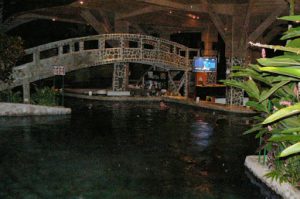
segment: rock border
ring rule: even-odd
[[[71,114],[71,110],[70,108],[60,107],[55,107],[36,105],[27,104],[13,103],[2,103],[1,101],[0,106],[0,116],[25,116],[44,115],[60,115]]]
[[[247,156],[244,163],[247,168],[258,178],[270,188],[285,199],[300,199],[300,190],[296,188],[289,183],[281,183],[281,185],[278,181],[265,177],[265,174],[271,171],[267,166],[262,164],[258,162],[258,156],[254,155],[250,156]]]

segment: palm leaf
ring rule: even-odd
[[[284,108],[283,108],[279,110],[273,114],[271,115],[262,122],[262,124],[268,124],[276,121],[283,118],[300,113],[300,103],[299,103],[295,104],[295,105]]]
[[[263,71],[274,73],[278,74],[285,75],[293,77],[300,78],[300,68],[298,67],[283,67],[285,68],[279,67],[261,67],[260,70]]]
[[[300,132],[300,127],[295,127],[297,128],[292,128],[286,129],[280,132],[283,134],[293,133],[296,132]]]
[[[279,66],[283,67],[281,66],[300,66],[300,63],[297,61],[291,58],[287,57],[275,57],[273,58],[263,58],[257,59],[258,63],[264,66],[272,66],[274,67]]]
[[[290,155],[295,154],[300,152],[300,142],[297,143],[288,147],[282,151],[279,155],[279,157],[285,157]]]
[[[279,39],[284,40],[300,36],[300,27],[295,27],[297,28],[292,28],[285,32],[284,34],[285,35],[281,37],[281,38]]]
[[[300,21],[300,15],[293,15],[289,16],[284,16],[279,18],[280,20],[284,20],[297,22]]]
[[[289,80],[287,81],[283,81],[279,83],[274,86],[268,91],[261,94],[259,102],[263,101],[270,97],[274,92],[286,84],[290,82]]]
[[[300,135],[273,135],[272,137],[268,139],[268,141],[273,142],[279,142],[290,141],[299,142],[300,140]]]

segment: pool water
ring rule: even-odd
[[[107,103],[75,100],[66,104],[74,109],[71,116],[57,116],[0,118],[0,162],[0,198],[24,198],[28,199],[43,198],[58,198],[83,199],[87,198],[130,199],[187,199],[218,198],[239,199],[267,198],[260,188],[251,182],[243,165],[245,156],[254,152],[257,146],[257,141],[250,136],[242,136],[242,132],[249,127],[250,119],[246,118],[180,107],[171,104],[169,110],[160,110],[158,103],[122,103],[118,102]]]

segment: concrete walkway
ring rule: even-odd
[[[28,104],[8,103],[0,103],[0,116],[22,116],[41,115],[58,115],[71,114],[71,110],[70,108],[60,107],[54,107],[35,105]]]
[[[287,183],[282,183],[280,184],[277,180],[273,180],[264,176],[266,174],[271,171],[267,166],[262,164],[258,162],[258,156],[247,156],[245,162],[245,166],[259,179],[278,194],[282,196],[285,199],[300,199],[300,190],[292,186],[291,184]]]

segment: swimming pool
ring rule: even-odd
[[[71,116],[56,116],[0,118],[0,133],[1,137],[0,150],[1,155],[0,178],[0,198],[124,198],[137,199],[226,198],[242,199],[249,198],[266,198],[264,192],[247,177],[247,172],[243,165],[245,156],[254,152],[258,143],[250,136],[242,136],[242,132],[249,127],[250,119],[231,115],[223,115],[213,112],[205,112],[177,106],[171,104],[168,110],[160,110],[158,103],[110,103],[75,100],[66,103],[74,109]]]

